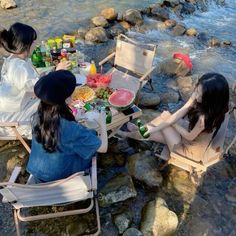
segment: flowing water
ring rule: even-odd
[[[224,6],[219,6],[213,1],[209,1],[207,12],[196,11],[194,14],[186,16],[181,20],[188,28],[192,27],[196,28],[198,32],[202,32],[206,33],[208,37],[212,37],[224,41],[228,40],[232,42],[232,46],[228,47],[208,47],[206,43],[195,38],[185,36],[173,37],[169,31],[151,30],[144,33],[134,32],[128,34],[133,37],[144,42],[149,42],[158,44],[158,53],[155,61],[158,63],[171,56],[173,52],[181,50],[189,54],[193,63],[193,74],[201,74],[207,72],[219,72],[226,76],[231,85],[236,79],[236,0],[226,0]],[[49,37],[72,32],[79,28],[81,24],[87,24],[86,19],[96,15],[103,9],[107,7],[114,7],[119,11],[131,8],[141,8],[157,1],[147,1],[105,0],[88,1],[76,0],[69,0],[65,1],[57,0],[44,0],[40,1],[36,0],[17,0],[18,8],[7,11],[0,9],[0,27],[8,27],[13,23],[18,21],[32,25],[38,30],[40,39],[44,39]],[[236,235],[233,225],[236,225],[235,212],[235,199],[233,203],[227,201],[227,186],[231,183],[235,183],[236,170],[234,162],[223,162],[204,178],[203,186],[198,190],[189,213],[190,217],[186,222],[184,221],[177,234],[182,235]],[[178,215],[180,203],[175,199],[180,197],[173,196],[168,192],[162,195],[168,200],[168,204]],[[13,235],[12,230],[6,215],[0,220],[0,227],[7,224],[9,228],[2,231],[7,235]],[[144,191],[139,198],[137,205],[141,203],[150,191]],[[174,14],[171,18],[181,21]],[[146,23],[155,20],[145,18]],[[167,180],[166,187],[168,189],[169,184]],[[173,188],[177,189],[177,185]]]

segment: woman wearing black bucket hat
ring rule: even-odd
[[[52,72],[45,76],[44,76],[35,84],[34,91],[36,95],[41,101],[37,111],[33,118],[33,126],[32,149],[27,167],[27,170],[38,180],[44,182],[65,178],[76,172],[87,169],[91,163],[91,159],[96,152],[107,152],[107,136],[105,118],[105,113],[101,113],[97,121],[101,127],[101,133],[100,137],[96,137],[96,132],[87,128],[76,122],[71,110],[67,104],[67,103],[76,86],[76,81],[75,77],[71,72],[64,70]]]

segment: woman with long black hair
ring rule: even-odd
[[[20,23],[15,23],[10,26],[9,30],[3,29],[5,30],[0,31],[0,47],[3,47],[6,51],[10,53],[10,56],[4,60],[1,72],[0,85],[0,122],[18,122],[22,125],[19,129],[21,135],[30,136],[31,128],[29,124],[31,116],[36,110],[38,105],[38,101],[33,94],[33,87],[40,75],[35,70],[30,59],[29,58],[34,50],[37,37],[37,33],[31,26]],[[58,65],[56,69],[68,69],[71,63],[63,62]],[[6,129],[0,129],[0,135],[7,135]]]
[[[162,155],[163,159],[168,160],[169,156],[169,152],[174,150],[179,153],[187,156],[196,161],[201,161],[208,147],[220,128],[225,118],[225,114],[228,112],[229,106],[229,88],[227,80],[221,74],[213,73],[206,73],[199,80],[191,97],[181,109],[172,114],[167,111],[165,111],[159,116],[146,125],[148,129],[147,133],[150,133],[148,140],[159,142],[167,145],[168,148],[164,148]],[[139,140],[142,139],[135,125],[129,122],[128,128],[131,132],[120,131],[119,134],[128,137]],[[188,119],[187,128],[183,123],[181,119],[187,117]]]
[[[105,117],[105,112],[101,113],[96,119],[101,128],[101,133],[100,137],[97,137],[96,132],[87,128],[76,122],[71,110],[68,105],[71,101],[70,97],[74,90],[76,85],[76,81],[75,77],[71,72],[64,70],[60,70],[48,74],[39,79],[34,88],[34,91],[37,97],[41,100],[37,111],[34,116],[32,126],[33,128],[32,147],[27,169],[38,181],[45,182],[65,178],[76,172],[84,170],[90,167],[92,158],[96,152],[107,152],[107,135]]]

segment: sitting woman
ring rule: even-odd
[[[108,143],[107,137],[105,117],[105,113],[101,113],[96,120],[99,124],[101,128],[101,133],[100,137],[97,137],[96,132],[87,128],[76,122],[71,110],[68,105],[71,101],[70,97],[74,90],[76,85],[76,80],[74,75],[68,71],[62,70],[49,73],[48,75],[42,77],[36,84],[34,88],[34,91],[37,97],[41,100],[37,112],[34,116],[32,124],[33,128],[32,149],[27,167],[27,170],[39,181],[44,182],[56,180],[68,177],[72,174],[86,169],[90,167],[92,157],[98,152],[106,152]]]
[[[33,93],[33,88],[38,79],[39,75],[35,70],[29,58],[35,47],[35,41],[37,38],[37,33],[32,27],[21,23],[15,23],[7,30],[5,29],[0,32],[0,47],[3,47],[7,52],[11,53],[9,57],[5,59],[1,72],[0,85],[0,122],[18,122],[23,125],[19,128],[19,132],[23,135],[31,137],[31,132],[30,119],[32,114],[36,112],[39,101],[35,97]],[[71,65],[67,61],[62,63],[58,64],[57,69],[67,69]],[[9,135],[7,129],[0,129],[0,135],[7,136]]]
[[[209,73],[203,75],[199,80],[192,95],[185,105],[175,113],[171,114],[167,111],[165,111],[158,117],[147,124],[148,131],[146,133],[150,133],[149,140],[159,142],[167,145],[168,148],[165,147],[161,155],[164,160],[168,160],[170,152],[173,150],[198,162],[201,161],[207,149],[220,128],[225,118],[225,114],[228,112],[229,98],[229,87],[227,81],[222,75],[215,73]],[[142,139],[135,125],[131,123],[128,123],[128,129],[133,132],[126,132],[120,131],[119,133],[124,136],[139,140]],[[187,128],[184,127],[182,118],[188,117]]]

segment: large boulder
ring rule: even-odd
[[[96,26],[107,27],[109,24],[107,20],[102,16],[97,16],[95,17],[94,17],[91,19],[92,23]]]
[[[112,26],[112,27],[108,29],[109,33],[112,37],[115,37],[119,35],[120,34],[125,34],[127,31],[128,30],[124,28],[121,24],[118,23]]]
[[[178,102],[180,97],[179,94],[179,93],[172,89],[168,89],[168,91],[162,92],[160,93],[161,101],[162,104],[175,103],[177,103]]]
[[[155,19],[164,21],[168,19],[169,19],[169,12],[167,8],[163,8],[157,5],[156,6],[152,8],[151,13],[152,15]]]
[[[105,8],[107,9],[103,9],[101,12],[101,15],[107,20],[111,21],[116,20],[118,14],[114,8]]]
[[[129,174],[136,179],[146,184],[147,186],[152,187],[159,187],[161,184],[163,180],[162,176],[158,170],[157,162],[155,157],[151,155],[150,151],[146,151],[144,152],[138,153],[133,155],[129,157],[127,164]]]
[[[106,42],[108,40],[105,29],[101,27],[96,27],[91,29],[86,33],[85,38],[85,40],[96,43]]]
[[[1,7],[4,9],[16,8],[17,6],[16,2],[13,0],[2,0],[0,1],[1,3]]]
[[[148,107],[152,106],[150,107],[157,106],[160,102],[160,98],[158,94],[157,93],[153,93],[141,92],[140,97],[139,105],[140,104],[142,106]]]
[[[123,15],[123,20],[126,21],[132,25],[136,25],[137,24],[139,25],[143,23],[143,20],[141,14],[138,10],[134,9],[128,9],[130,10],[126,10]]]
[[[137,193],[134,186],[132,179],[129,175],[122,173],[118,175],[109,180],[109,181],[101,190],[99,194],[99,204],[101,207],[105,207],[118,202],[124,201],[130,198],[135,197],[136,197]]]
[[[157,198],[157,199],[146,204],[143,210],[142,218],[141,223],[141,232],[146,236],[162,236],[173,235],[175,232],[177,228],[178,224],[178,218],[176,214],[172,211],[169,210],[167,205],[164,199],[160,198]]]

